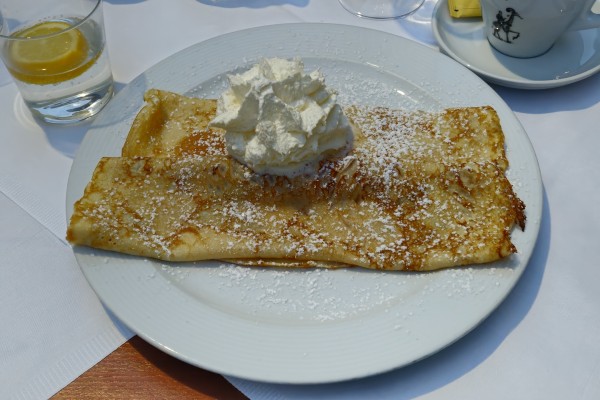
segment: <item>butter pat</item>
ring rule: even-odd
[[[448,4],[450,15],[455,18],[482,17],[481,11],[480,0],[448,0]]]
[[[260,174],[283,175],[291,177],[316,171],[319,161],[331,156],[346,153],[353,143],[353,131],[350,123],[337,101],[337,94],[325,86],[323,74],[318,70],[308,74],[304,72],[304,66],[300,59],[291,60],[272,58],[262,60],[247,71],[240,74],[228,76],[230,86],[218,100],[216,116],[210,124],[225,130],[225,138],[228,154]]]

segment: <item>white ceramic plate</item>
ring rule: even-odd
[[[250,269],[218,262],[173,264],[78,247],[74,251],[83,271],[100,298],[127,326],[150,343],[184,361],[219,373],[261,381],[295,383],[330,382],[366,376],[406,365],[442,349],[472,329],[498,306],[521,276],[536,241],[542,209],[541,182],[536,158],[525,132],[507,105],[478,77],[449,58],[419,44],[386,33],[342,25],[314,24],[285,24],[252,29],[221,36],[190,47],[157,64],[124,88],[97,118],[83,142],[71,169],[67,198],[68,215],[83,191],[100,156],[118,155],[132,120],[141,106],[143,93],[150,87],[215,98],[225,89],[225,73],[248,66],[263,56],[303,57],[308,71],[319,66],[326,75],[326,82],[338,90],[342,101],[421,109],[490,104],[497,109],[505,130],[511,167],[509,176],[527,207],[528,226],[525,232],[516,231],[513,238],[520,254],[492,265],[427,273],[392,273],[357,269],[323,270]]]
[[[525,89],[548,89],[574,83],[597,73],[600,69],[600,29],[593,29],[569,32],[562,36],[548,52],[538,57],[522,59],[507,56],[493,49],[485,37],[482,18],[469,18],[457,19],[450,17],[447,0],[440,0],[434,9],[432,25],[434,35],[442,51],[470,69],[489,82],[509,87]]]

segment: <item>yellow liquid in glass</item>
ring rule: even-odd
[[[46,21],[16,32],[11,37],[24,39],[11,41],[5,50],[5,58],[8,62],[7,66],[12,75],[17,79],[24,82],[39,85],[60,83],[77,77],[91,67],[100,53],[88,59],[89,44],[86,38],[79,29],[71,29],[56,35],[72,26],[68,23],[63,21]]]

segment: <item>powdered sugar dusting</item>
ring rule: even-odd
[[[407,215],[402,204],[391,213],[382,211],[389,205],[390,195],[398,194],[395,185],[401,184],[406,170],[417,165],[427,174],[440,166],[428,164],[426,160],[442,160],[453,174],[462,174],[461,169],[452,169],[451,150],[444,154],[445,148],[438,143],[452,145],[454,138],[439,130],[429,114],[424,114],[422,119],[416,110],[437,110],[438,104],[422,94],[426,92],[406,83],[402,87],[385,85],[385,79],[361,80],[352,73],[334,74],[329,76],[344,76],[343,80],[333,81],[347,103],[386,104],[402,98],[403,109],[390,115],[389,110],[379,113],[368,107],[354,109],[352,116],[357,125],[369,128],[364,131],[364,144],[333,169],[342,176],[347,166],[360,159],[360,170],[373,179],[368,184],[382,190],[379,202],[357,211],[371,216],[365,223],[362,233],[365,238],[375,242],[374,246],[362,256],[377,267],[388,267],[388,254],[401,254],[400,265],[419,266],[414,260],[415,254],[410,252],[410,226],[401,228],[398,235],[395,217]],[[417,286],[406,284],[407,276],[411,283],[422,281],[414,275],[390,274],[363,274],[359,283],[354,281],[355,272],[347,270],[307,270],[299,271],[254,269],[223,264],[216,269],[208,269],[211,278],[219,282],[216,288],[231,297],[234,291],[241,305],[252,305],[250,315],[258,315],[268,309],[269,313],[286,319],[289,314],[300,320],[308,319],[321,322],[352,318],[377,309],[387,311],[395,303],[404,301]],[[251,201],[225,198],[217,215],[232,225],[234,234],[225,244],[225,248],[234,248],[241,241],[252,251],[270,244],[240,233],[247,224],[256,227],[279,224],[283,221],[265,219],[264,208],[257,208]],[[433,292],[446,294],[448,298],[476,295],[486,292],[486,285],[474,285],[472,269],[454,270],[440,274],[452,274],[446,282],[427,285],[419,290],[422,295]],[[406,220],[427,220],[435,216],[431,209],[446,211],[449,205],[428,195],[435,189],[425,182],[414,188],[415,197],[406,197],[417,208]],[[318,252],[330,245],[327,239],[307,230],[301,232],[303,243],[295,242],[292,234],[287,253],[298,258]],[[168,253],[168,245],[150,230],[142,232],[149,246]],[[199,86],[192,92],[213,94],[222,92],[223,82],[220,75],[211,84]],[[176,183],[185,190],[186,183],[194,179],[195,170],[183,168]],[[419,247],[436,246],[448,238],[431,235]],[[432,131],[436,145],[427,140],[415,139],[415,131]],[[413,310],[397,317],[407,319],[415,316],[424,303],[418,302]],[[176,273],[168,280],[184,284],[189,280]],[[460,162],[473,161],[474,153],[463,153]],[[307,209],[308,221],[315,223],[318,216]],[[153,213],[137,210],[153,220]],[[166,268],[161,271],[170,275],[174,269]],[[460,260],[463,250],[458,247],[457,253]],[[340,290],[340,278],[343,282],[344,290]],[[156,197],[158,207],[162,200]],[[457,225],[454,229],[459,232],[461,228]],[[385,135],[392,130],[394,135]]]
[[[329,270],[325,269],[313,269],[301,270],[250,268],[227,263],[217,263],[211,266],[187,266],[164,264],[157,265],[156,274],[145,279],[156,279],[160,274],[172,285],[181,288],[191,296],[224,312],[258,322],[294,324],[331,323],[385,313],[393,329],[403,334],[410,334],[411,321],[423,317],[431,311],[431,299],[441,299],[445,302],[460,302],[467,298],[471,299],[493,295],[499,291],[503,291],[513,272],[511,268],[496,268],[482,269],[478,267],[444,270],[424,275],[415,273],[377,272],[352,269]]]
[[[320,58],[302,57],[307,70],[320,70],[326,77],[328,86],[338,92],[338,102],[345,106],[353,105],[376,106],[383,106],[411,111],[421,110],[426,111],[441,111],[442,103],[433,95],[419,86],[419,82],[415,83],[407,81],[404,77],[390,73],[372,64]],[[226,74],[221,74],[203,82],[190,90],[186,94],[194,97],[207,98],[218,98],[224,90],[228,88]],[[241,59],[239,65],[232,66],[227,73],[229,74],[242,72],[257,62],[259,58]]]

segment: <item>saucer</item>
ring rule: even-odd
[[[516,58],[507,56],[492,48],[485,36],[482,18],[469,18],[457,19],[450,17],[447,0],[440,0],[433,11],[433,33],[442,51],[480,76],[486,81],[508,87],[524,89],[544,89],[558,87],[580,81],[600,71],[600,28],[565,33],[550,50],[541,56],[530,58]]]

